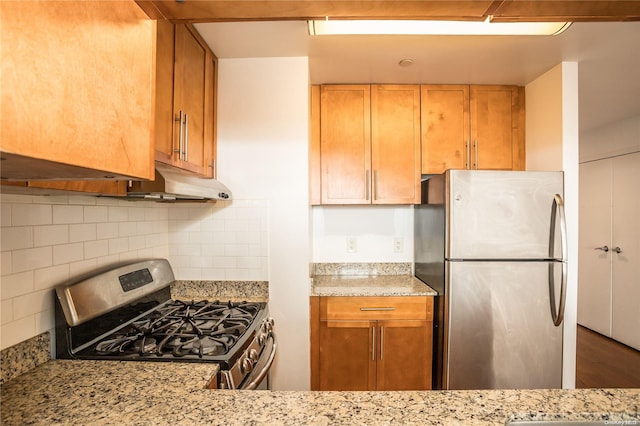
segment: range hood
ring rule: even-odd
[[[156,163],[155,177],[155,181],[131,181],[127,189],[127,199],[134,200],[142,200],[172,202],[182,201],[203,202],[213,200],[227,200],[231,198],[231,192],[225,185],[214,179],[203,178],[188,174],[179,172],[167,166]]]

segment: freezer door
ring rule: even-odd
[[[562,326],[555,326],[552,317],[552,305],[549,281],[550,268],[555,277],[554,291],[556,300],[559,296],[560,286],[561,264],[556,262],[446,262],[448,288],[445,363],[447,389],[511,389],[560,388],[562,372]]]
[[[462,170],[452,170],[447,172],[447,241],[446,258],[451,259],[545,259],[549,257],[549,242],[552,206],[555,194],[563,194],[563,172],[466,171]],[[560,253],[559,238],[555,241],[556,248],[555,253]],[[560,235],[559,229],[555,234]]]

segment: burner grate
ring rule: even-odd
[[[134,321],[127,327],[95,345],[95,352],[100,355],[117,356],[138,355],[142,356],[175,357],[196,356],[200,358],[207,356],[217,356],[227,354],[249,328],[261,309],[262,304],[247,302],[235,303],[231,302],[225,303],[218,301],[210,302],[206,300],[196,302],[172,301],[155,309],[145,316]]]

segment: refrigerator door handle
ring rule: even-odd
[[[562,198],[559,194],[555,194],[551,211],[549,249],[549,258],[554,260],[555,256],[554,250],[555,240],[556,216],[560,218],[561,245],[562,257],[560,260],[561,270],[560,302],[556,311],[554,267],[556,262],[549,263],[549,288],[551,311],[552,318],[555,326],[559,326],[563,322],[566,298],[567,274],[567,269],[566,264],[568,255],[567,250],[567,236],[566,221],[564,209],[564,204]]]

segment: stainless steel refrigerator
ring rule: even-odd
[[[432,176],[422,182],[422,204],[415,206],[414,237],[415,275],[437,291],[434,327],[434,387],[440,389],[560,388],[562,373],[562,327],[566,288],[566,231],[563,202],[563,172],[482,171],[450,170],[441,175]]]

